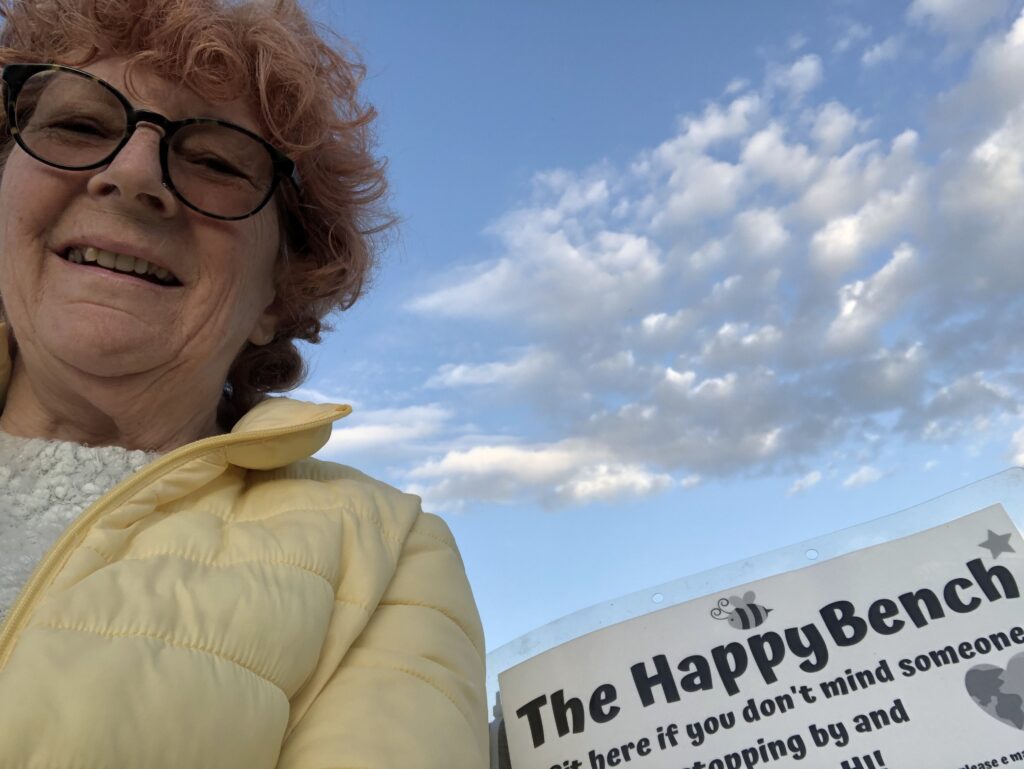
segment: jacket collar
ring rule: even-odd
[[[325,445],[330,437],[333,423],[351,413],[351,406],[338,404],[315,404],[276,396],[259,403],[236,423],[229,436],[223,436],[216,445],[224,450],[228,462],[242,468],[266,470],[284,466],[311,456]],[[10,379],[12,364],[7,326],[0,321],[0,409],[2,409]]]

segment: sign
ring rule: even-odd
[[[525,661],[500,675],[501,696],[513,769],[735,769],[803,767],[847,769],[985,769],[1024,763],[1024,540],[1000,504],[944,525],[819,564],[652,613],[584,636]]]

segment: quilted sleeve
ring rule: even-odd
[[[277,769],[487,769],[488,755],[483,635],[478,615],[457,548],[446,525],[434,515],[420,515],[406,540],[394,577],[374,613],[328,683],[283,744]]]

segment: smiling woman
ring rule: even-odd
[[[296,385],[304,373],[295,340],[318,341],[326,314],[357,299],[385,228],[383,163],[372,153],[372,109],[359,102],[361,68],[338,40],[330,45],[293,0],[0,0],[4,111],[0,129],[0,619],[0,763],[13,766],[280,767],[479,767],[486,763],[482,633],[458,552],[443,522],[421,512],[418,501],[347,467],[311,460],[349,407],[267,397]]]

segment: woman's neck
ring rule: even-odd
[[[16,436],[70,441],[93,446],[116,445],[131,449],[166,452],[185,444],[221,432],[216,422],[216,400],[207,408],[197,407],[204,400],[199,393],[190,393],[184,397],[135,378],[121,378],[102,381],[80,374],[72,379],[30,375],[19,356],[15,360],[3,411],[0,415],[0,430]]]

